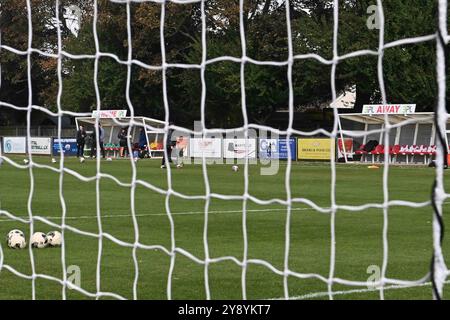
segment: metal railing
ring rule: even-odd
[[[30,129],[30,135],[33,137],[58,137],[58,130],[57,126],[32,126]],[[27,126],[9,126],[7,127],[0,127],[0,136],[27,136]],[[61,130],[61,137],[76,137],[76,128],[66,128]]]

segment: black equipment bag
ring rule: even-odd
[[[371,140],[367,142],[364,147],[364,151],[369,152],[373,151],[378,145],[379,144],[378,141],[374,140]]]

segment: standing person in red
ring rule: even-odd
[[[81,124],[79,127],[79,131],[78,129],[76,138],[77,142],[77,157],[83,157],[84,155],[84,148],[85,144],[86,132],[83,126]]]

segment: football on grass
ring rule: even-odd
[[[232,168],[233,171],[236,172],[240,169],[239,168],[237,165],[233,165]]]
[[[61,246],[62,242],[62,236],[60,232],[56,231],[52,231],[48,233],[47,232],[46,239],[47,237],[47,242],[49,246]]]
[[[25,237],[24,233],[20,230],[16,229],[11,230],[7,235],[6,238],[7,244],[8,242],[11,238],[13,235],[17,234],[23,236],[25,239]]]
[[[46,234],[42,232],[37,232],[35,233],[34,233],[31,239],[31,246],[34,248],[44,248],[47,246],[48,242],[46,236]]]
[[[7,239],[7,243],[8,247],[15,249],[22,249],[26,247],[26,240],[24,234],[19,230],[13,230],[8,234]]]

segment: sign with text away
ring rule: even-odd
[[[288,160],[288,145],[291,152],[291,159],[295,161],[297,156],[296,151],[296,138],[290,138],[289,140],[281,138],[282,139],[259,139],[259,159],[277,159]]]
[[[396,104],[391,105],[363,105],[363,107],[362,114],[366,114],[370,115],[377,114],[403,114],[403,115],[407,114],[411,114],[415,113],[416,105],[414,104]]]
[[[327,138],[307,138],[303,139],[298,139],[298,160],[331,160],[331,156],[332,152],[334,153],[335,144],[333,139]]]

